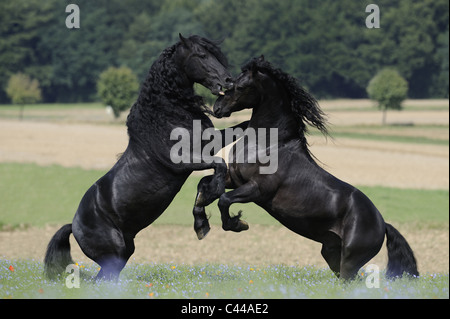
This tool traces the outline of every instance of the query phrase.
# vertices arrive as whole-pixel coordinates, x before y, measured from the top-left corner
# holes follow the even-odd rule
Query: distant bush
[[[97,84],[97,90],[98,94],[105,105],[109,105],[112,108],[115,118],[119,117],[121,112],[130,107],[136,98],[136,95],[138,91],[139,85],[136,75],[132,71],[132,70],[126,67],[114,68],[116,67],[110,67],[100,74]]]
[[[385,68],[378,72],[370,81],[366,89],[370,99],[374,100],[378,102],[378,106],[383,112],[383,124],[386,124],[386,113],[387,109],[392,109],[401,110],[402,106],[401,104],[404,99],[406,99],[408,90],[408,83],[395,69]]]
[[[32,79],[27,75],[19,72],[19,73],[11,75],[7,83],[6,92],[8,96],[13,104],[17,104],[21,106],[19,118],[22,119],[23,117],[24,108],[25,104],[31,104],[39,102],[41,99],[41,90],[39,86],[39,81],[35,79]]]

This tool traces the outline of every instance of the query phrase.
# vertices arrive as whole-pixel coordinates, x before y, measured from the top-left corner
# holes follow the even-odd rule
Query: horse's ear
[[[192,44],[190,40],[186,38],[183,37],[181,33],[179,33],[179,38],[183,45],[184,45],[188,48],[191,48],[192,46]]]
[[[265,58],[263,54],[258,58],[258,62],[262,62],[265,61]]]

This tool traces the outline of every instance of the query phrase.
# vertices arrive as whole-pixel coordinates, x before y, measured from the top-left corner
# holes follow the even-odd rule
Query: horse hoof
[[[197,230],[196,229],[196,233],[199,241],[200,240],[201,240],[206,237],[210,230],[210,227],[209,226],[205,226],[201,228]]]
[[[236,232],[244,231],[249,229],[249,225],[246,221],[240,220],[239,221]]]
[[[249,229],[249,225],[246,221],[240,220],[234,225],[236,226],[230,227],[229,225],[227,226],[224,225],[222,226],[223,230],[228,231],[239,232],[244,231]]]

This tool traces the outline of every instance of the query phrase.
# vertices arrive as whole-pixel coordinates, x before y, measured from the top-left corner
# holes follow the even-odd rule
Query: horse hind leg
[[[347,280],[351,280],[355,278],[360,268],[369,261],[378,253],[382,246],[384,238],[378,238],[372,233],[368,232],[365,234],[359,234],[355,240],[350,243],[347,243],[344,241],[341,258],[340,273],[340,278]]]
[[[331,269],[338,278],[340,277],[341,253],[342,255],[341,249],[342,243],[341,245],[341,240],[338,236],[333,233],[330,233],[330,238],[322,244],[321,254]]]
[[[79,229],[80,230],[74,232],[74,236],[83,252],[90,258],[100,265],[101,269],[99,273],[97,274],[96,279],[113,280],[117,280],[121,271],[134,251],[134,247],[133,236],[124,236],[122,232],[118,229],[108,225],[102,224],[93,229],[89,229],[89,231]]]

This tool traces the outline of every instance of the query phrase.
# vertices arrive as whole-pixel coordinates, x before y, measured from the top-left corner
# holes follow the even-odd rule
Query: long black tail
[[[403,273],[406,273],[412,276],[419,276],[417,268],[416,260],[413,252],[411,248],[404,237],[390,224],[386,223],[387,248],[388,250],[388,262],[386,276],[389,278],[402,277]]]
[[[44,261],[44,272],[47,277],[51,279],[56,279],[59,274],[63,273],[68,265],[73,263],[70,252],[70,246],[69,237],[72,232],[72,224],[66,224],[59,229],[52,238],[48,245]]]

